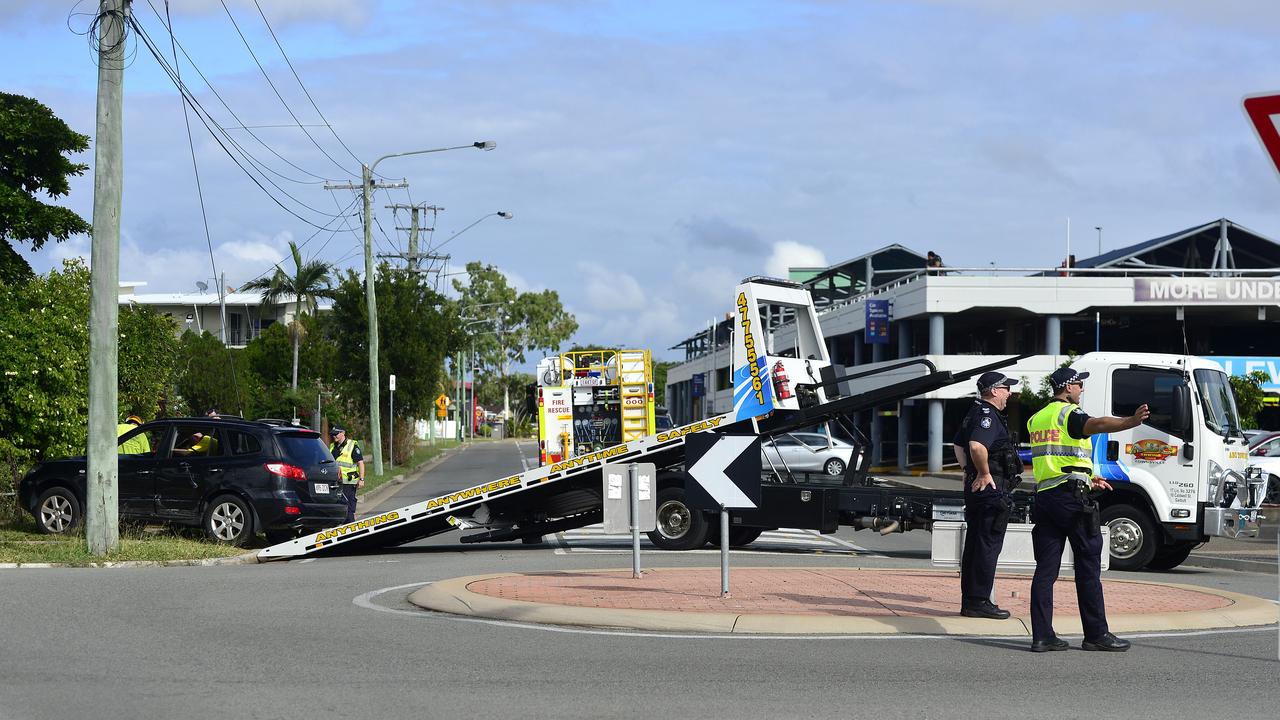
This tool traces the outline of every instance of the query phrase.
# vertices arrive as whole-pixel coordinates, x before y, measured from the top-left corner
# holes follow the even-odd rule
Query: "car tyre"
[[[653,545],[664,550],[688,550],[700,547],[708,541],[709,525],[706,516],[702,511],[690,508],[687,502],[684,487],[669,487],[660,491],[657,498],[657,528],[647,534]]]
[[[1268,474],[1266,493],[1264,499],[1264,504],[1280,505],[1280,476],[1273,474]]]
[[[208,538],[214,542],[242,547],[247,546],[254,536],[254,524],[252,512],[244,501],[234,495],[221,495],[210,502],[204,515],[203,528]]]
[[[78,527],[83,517],[80,502],[72,491],[64,487],[55,487],[46,491],[39,496],[33,516],[40,532],[46,534],[66,534]]]
[[[845,462],[838,458],[831,458],[824,465],[824,472],[830,476],[841,476],[844,474],[846,467]]]
[[[1121,503],[1108,506],[1101,511],[1101,522],[1110,528],[1110,569],[1115,570],[1139,570],[1145,567],[1154,559],[1159,541],[1156,529],[1148,513],[1140,508],[1127,504]]]
[[[1192,541],[1164,545],[1158,548],[1153,558],[1146,566],[1148,570],[1161,571],[1170,570],[1182,564],[1188,557],[1190,553],[1199,543]]]

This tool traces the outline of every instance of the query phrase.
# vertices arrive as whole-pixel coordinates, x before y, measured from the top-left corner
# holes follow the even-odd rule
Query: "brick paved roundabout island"
[[[785,634],[899,634],[1006,636],[1030,636],[1030,575],[1002,574],[996,578],[996,602],[1015,616],[1005,621],[960,617],[958,575],[955,571],[839,568],[734,568],[731,578],[731,597],[720,598],[720,568],[650,569],[639,579],[632,579],[630,570],[612,570],[542,573],[501,573],[450,579],[425,586],[410,597],[412,603],[429,610],[478,617],[543,624],[688,632]],[[1278,610],[1274,603],[1251,596],[1189,585],[1109,579],[1103,582],[1111,631],[1124,633],[1260,626],[1277,622]],[[1055,627],[1061,635],[1081,634],[1073,584],[1065,577],[1055,589]]]

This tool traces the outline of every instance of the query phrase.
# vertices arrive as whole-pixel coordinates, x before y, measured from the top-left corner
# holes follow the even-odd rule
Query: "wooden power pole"
[[[85,516],[88,550],[95,555],[105,554],[118,547],[118,469],[117,446],[118,378],[118,301],[120,221],[122,198],[122,111],[125,32],[129,0],[100,0],[97,23],[99,31],[98,80],[91,257],[91,277],[87,485]]]

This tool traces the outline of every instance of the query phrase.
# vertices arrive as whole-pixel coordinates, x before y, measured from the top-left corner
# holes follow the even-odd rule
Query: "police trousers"
[[[992,492],[988,495],[966,497],[965,512],[966,530],[961,562],[961,581],[962,603],[966,606],[990,600],[995,577],[997,561],[1002,548],[1008,516],[1008,508],[1001,494]]]
[[[1052,627],[1053,605],[1053,588],[1059,574],[1065,543],[1069,542],[1074,554],[1074,578],[1077,600],[1085,638],[1096,638],[1108,632],[1100,575],[1102,544],[1102,536],[1087,518],[1084,505],[1074,492],[1071,480],[1057,487],[1036,494],[1032,517],[1033,522],[1032,537],[1036,565],[1031,588],[1031,613],[1033,641],[1043,641],[1056,637]]]
[[[345,483],[341,485],[342,491],[347,504],[346,523],[354,522],[357,503],[357,492],[358,486],[354,483]]]

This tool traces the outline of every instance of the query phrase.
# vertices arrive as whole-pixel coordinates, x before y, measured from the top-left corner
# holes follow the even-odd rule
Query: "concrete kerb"
[[[469,584],[500,577],[516,577],[522,573],[492,573],[444,580],[427,585],[408,596],[411,603],[425,609],[465,616],[537,624],[666,632],[761,634],[866,635],[909,634],[1031,638],[1030,618],[1020,616],[1004,621],[953,616],[937,617],[855,617],[595,608],[508,600],[469,591]],[[1113,582],[1169,587],[1218,596],[1231,601],[1226,607],[1211,610],[1120,615],[1109,618],[1110,629],[1117,633],[1206,630],[1263,626],[1276,624],[1280,611],[1273,602],[1248,595],[1194,585],[1126,580]],[[1082,635],[1079,616],[1055,618],[1055,628],[1061,635]],[[629,570],[584,570],[567,572],[597,573],[608,572],[630,573]]]
[[[166,567],[202,567],[258,564],[257,550],[233,556],[201,559],[184,559],[164,561],[124,561],[81,564],[55,563],[0,563],[0,569],[37,569],[70,568],[108,569],[117,568]]]

